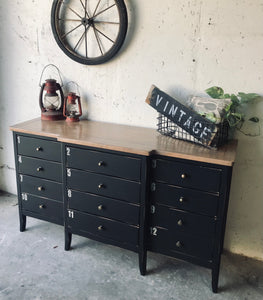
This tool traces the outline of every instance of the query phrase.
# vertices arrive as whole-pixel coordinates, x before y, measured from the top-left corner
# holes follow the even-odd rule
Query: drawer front
[[[151,233],[154,235],[151,235],[149,243],[149,250],[158,252],[167,251],[167,249],[176,256],[176,252],[180,252],[180,253],[188,255],[195,256],[202,259],[208,260],[212,260],[213,248],[213,239],[180,233],[176,231],[171,231],[158,227],[154,227]]]
[[[61,183],[51,181],[34,177],[25,175],[20,175],[20,182],[21,190],[22,192],[31,194],[42,197],[49,198],[59,201],[63,201],[63,188]]]
[[[112,154],[96,151],[82,149],[71,147],[66,147],[67,161],[67,166],[78,169],[85,170],[102,174],[110,175],[127,179],[138,181],[140,181],[141,165],[141,160],[139,159],[120,155]]]
[[[193,188],[205,191],[212,192],[219,192],[221,180],[221,172],[219,169],[215,169],[184,163],[169,161],[168,160],[156,159],[154,165],[157,166],[152,168],[153,175],[153,179],[159,181],[179,186]]]
[[[19,173],[22,173],[26,175],[30,175],[46,179],[54,180],[55,181],[62,182],[62,167],[60,163],[48,161],[45,160],[28,157],[22,156],[18,156],[18,169]]]
[[[208,193],[174,186],[157,182],[153,182],[151,185],[151,201],[153,204],[157,203],[162,204],[184,210],[188,211],[207,215],[212,216],[217,216],[218,210],[218,196],[213,194]]]
[[[87,192],[118,199],[133,203],[138,203],[140,198],[140,183],[135,182],[113,177],[83,171],[72,169],[67,169],[67,185],[69,189],[73,189],[85,192]]]
[[[44,159],[52,161],[62,162],[61,149],[61,144],[58,142],[50,141],[37,138],[21,136],[18,136],[17,139],[18,154],[21,155],[27,156]]]
[[[57,220],[59,223],[63,224],[63,206],[62,202],[59,202],[44,198],[35,196],[30,194],[22,193],[22,209],[25,210],[36,213],[49,219]]]
[[[80,192],[73,190],[68,190],[68,208],[71,209],[85,212],[121,221],[126,223],[138,225],[139,223],[139,206],[125,202],[92,194]]]
[[[111,220],[72,210],[69,210],[68,226],[74,231],[75,230],[82,232],[87,232],[94,235],[103,237],[107,238],[124,243],[130,243],[128,244],[138,245],[138,227]]]
[[[151,223],[150,221],[152,227],[163,227],[169,230],[177,231],[180,233],[184,233],[196,234],[202,236],[211,236],[215,234],[216,226],[216,222],[213,218],[206,216],[202,216],[173,209],[173,208],[160,205],[155,205],[154,208],[153,214],[151,214]]]

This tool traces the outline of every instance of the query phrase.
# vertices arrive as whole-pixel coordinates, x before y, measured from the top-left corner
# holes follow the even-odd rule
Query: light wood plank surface
[[[161,135],[154,129],[109,123],[83,120],[75,123],[70,123],[63,121],[44,121],[38,118],[12,126],[11,125],[10,130],[17,132],[54,138],[62,142],[111,150],[147,156],[151,154],[158,154],[166,156],[216,164],[228,166],[232,166],[235,160],[237,141],[232,141],[217,150],[211,150],[204,147],[187,142],[174,139]]]

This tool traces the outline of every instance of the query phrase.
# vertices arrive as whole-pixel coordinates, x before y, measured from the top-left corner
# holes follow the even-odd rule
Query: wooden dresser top
[[[31,120],[10,127],[10,130],[22,133],[54,138],[62,142],[111,150],[147,156],[151,154],[158,154],[166,156],[216,164],[228,166],[232,166],[234,162],[236,153],[237,141],[232,141],[217,150],[211,150],[204,147],[192,143],[170,138],[162,135],[154,129],[109,123],[83,120],[75,123],[69,123],[65,121],[44,121],[39,118]]]

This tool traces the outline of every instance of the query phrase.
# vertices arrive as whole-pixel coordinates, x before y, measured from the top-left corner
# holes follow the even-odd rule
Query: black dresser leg
[[[139,254],[139,263],[140,273],[141,275],[145,275],[146,273],[146,267],[147,255],[147,251],[140,251]]]
[[[71,243],[72,237],[72,233],[70,233],[66,231],[65,232],[65,249],[66,251],[70,250]]]
[[[217,264],[219,265],[213,267],[212,270],[212,290],[215,294],[216,293],[218,292],[218,288],[219,272],[219,268],[220,264]]]
[[[20,222],[20,232],[21,232],[25,231],[26,227],[26,216],[22,214],[19,214]]]

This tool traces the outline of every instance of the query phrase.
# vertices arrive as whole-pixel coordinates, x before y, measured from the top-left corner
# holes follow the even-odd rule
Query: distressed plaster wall
[[[206,88],[215,85],[222,86],[228,92],[255,92],[262,95],[263,77],[263,0],[217,0],[213,1],[203,0],[177,1],[171,0],[159,1],[125,0],[129,14],[129,31],[125,44],[117,58],[106,64],[99,66],[84,66],[74,62],[64,55],[55,42],[51,32],[50,21],[50,11],[52,0],[41,1],[37,0],[17,1],[0,1],[0,85],[1,89],[0,104],[0,189],[16,193],[12,138],[8,129],[9,125],[39,116],[38,98],[39,90],[38,84],[42,68],[49,63],[55,63],[62,72],[64,82],[74,80],[79,84],[86,118],[95,120],[150,127],[156,127],[156,113],[144,101],[151,84],[155,84],[173,96],[185,100],[190,94],[202,95]],[[236,165],[234,169],[226,234],[225,246],[228,250],[263,260],[263,203],[262,199],[263,147],[262,122],[263,111],[262,102],[258,102],[249,112],[250,116],[257,115],[260,119],[260,136],[252,138],[238,133],[239,143]]]

